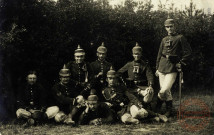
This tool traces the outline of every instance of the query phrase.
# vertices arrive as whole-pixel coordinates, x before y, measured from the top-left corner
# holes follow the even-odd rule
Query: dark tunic
[[[112,111],[105,103],[99,102],[97,107],[96,110],[93,111],[91,110],[90,109],[88,113],[83,112],[80,117],[79,123],[82,124],[89,124],[90,121],[98,118],[101,118],[101,122],[107,124],[112,123],[113,121],[113,113]]]
[[[71,111],[71,107],[73,106],[75,102],[75,98],[78,96],[78,92],[75,90],[74,85],[75,84],[69,83],[68,85],[64,85],[60,83],[56,83],[53,87],[52,90],[54,99],[54,103],[53,104],[58,106],[60,109],[61,110],[67,113],[69,113]]]
[[[99,99],[102,100],[101,98],[103,98],[102,96],[102,92],[101,92],[103,88],[107,85],[106,79],[106,75],[112,65],[112,64],[106,61],[101,62],[98,60],[95,61],[90,64],[92,71],[92,89],[93,87],[96,91],[96,95],[100,98]],[[103,72],[103,75],[98,77],[95,77],[101,72]]]
[[[182,63],[187,63],[190,58],[192,50],[186,39],[183,35],[173,34],[175,35],[170,36],[166,36],[166,37],[162,39],[159,50],[156,63],[156,69],[160,72],[164,73],[168,73],[177,72],[175,65],[180,61],[182,61]]]
[[[125,72],[128,71],[128,77],[132,80],[136,80],[140,86],[143,82],[145,86],[145,84],[146,78],[148,82],[148,84],[153,84],[154,82],[154,77],[151,69],[149,65],[150,64],[142,60],[141,60],[137,62],[131,61],[133,62],[129,62],[124,66],[120,69],[118,70],[118,74],[120,75]]]
[[[118,87],[109,87],[105,88],[102,92],[105,99],[105,102],[108,102],[112,104],[111,109],[112,109],[121,117],[124,113],[128,112],[129,113],[131,105],[134,105],[138,106],[140,102],[139,101],[133,94],[129,93],[125,87],[121,86],[116,86]],[[121,106],[121,104],[122,103],[125,105]]]
[[[37,83],[36,83],[32,85],[26,84],[23,86],[19,88],[19,91],[17,99],[17,107],[19,108],[28,109],[26,110],[32,109],[36,110],[45,109],[46,105],[46,99],[47,95],[45,90],[41,84]]]
[[[85,62],[80,64],[78,64],[74,61],[72,62],[68,62],[66,65],[66,67],[70,70],[71,74],[71,79],[74,83],[75,81],[75,88],[78,90],[79,94],[83,95],[86,99],[90,92],[89,90],[91,89],[86,87],[88,87],[90,83],[89,82],[91,79],[91,75],[92,71],[89,64]]]

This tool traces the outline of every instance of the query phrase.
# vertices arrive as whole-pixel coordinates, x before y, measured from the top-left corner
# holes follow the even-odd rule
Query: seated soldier
[[[108,105],[102,102],[98,102],[98,97],[95,95],[90,95],[87,100],[86,102],[86,106],[87,106],[85,110],[81,115],[80,117],[79,124],[90,124],[95,125],[108,124],[112,123],[114,119],[113,118],[113,114],[112,110],[108,107]]]
[[[101,102],[103,99],[102,94],[102,90],[107,84],[106,79],[106,75],[112,65],[112,64],[106,61],[107,49],[104,45],[104,43],[102,43],[102,45],[97,48],[97,55],[98,59],[90,64],[92,71],[92,75],[93,79],[92,84],[92,88],[96,89],[97,90],[96,94]]]
[[[107,77],[108,87],[105,88],[102,92],[105,99],[106,104],[113,110],[116,112],[119,118],[123,123],[130,124],[138,124],[139,122],[139,120],[135,118],[134,119],[130,113],[131,110],[130,110],[132,106],[137,106],[135,107],[140,109],[136,110],[135,109],[137,117],[139,118],[143,118],[148,116],[148,112],[144,109],[139,107],[142,106],[138,100],[135,96],[128,92],[126,88],[118,85],[116,76],[116,72],[111,68],[107,73]]]
[[[45,90],[42,86],[42,85],[37,82],[37,75],[36,71],[30,71],[26,77],[27,83],[20,87],[18,93],[17,102],[17,106],[18,108],[16,112],[16,115],[18,119],[27,119],[27,124],[30,125],[34,125],[40,121],[41,122],[43,114],[44,114],[46,103],[46,94]]]
[[[155,118],[155,120],[159,121],[160,119],[165,122],[167,122],[167,118],[164,116],[153,112],[148,109],[146,110],[145,108],[137,98],[132,94],[127,91],[127,88],[123,87],[122,85],[118,85],[118,84],[115,71],[111,69],[111,70],[107,72],[107,77],[108,87],[103,90],[103,92],[102,92],[108,106],[117,113],[118,116],[121,121],[126,124],[138,124],[139,122],[139,120],[147,118]]]
[[[76,109],[76,107],[77,103],[80,107],[81,106],[80,104],[84,104],[83,97],[73,88],[74,84],[70,79],[70,73],[69,69],[66,68],[64,64],[63,70],[62,68],[59,73],[60,78],[60,82],[56,83],[53,87],[52,93],[53,91],[54,104],[57,106],[54,106],[47,108],[46,113],[48,119],[55,118],[56,123],[57,122],[61,122],[67,124],[75,124],[74,120],[73,122],[73,117],[75,114],[71,112]],[[77,112],[76,110],[75,113]]]
[[[154,94],[154,91],[152,87],[154,80],[151,68],[150,68],[149,64],[141,59],[142,53],[142,48],[136,42],[136,45],[132,50],[133,55],[134,59],[132,62],[129,62],[124,66],[120,69],[118,71],[118,75],[120,76],[125,72],[127,71],[128,73],[127,84],[126,82],[127,87],[131,88],[130,91],[131,92],[144,104],[144,106],[148,106],[152,99]],[[146,82],[145,78],[147,78],[148,86],[147,85],[145,82]]]

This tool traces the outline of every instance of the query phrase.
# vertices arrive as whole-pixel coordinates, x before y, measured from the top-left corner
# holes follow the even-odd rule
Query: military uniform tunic
[[[69,83],[70,84],[65,85],[61,83],[57,83],[53,86],[52,90],[54,99],[55,99],[53,105],[57,105],[58,106],[60,110],[65,111],[63,112],[68,113],[70,112],[75,101],[75,99],[78,95],[78,92],[74,89],[73,84]]]
[[[151,69],[148,63],[142,60],[137,61],[139,62],[134,62],[136,61],[129,62],[124,66],[120,69],[119,68],[118,72],[120,75],[125,72],[128,71],[128,77],[133,80],[135,80],[140,84],[146,81],[145,79],[146,77],[149,84],[153,84],[154,80],[153,74]]]
[[[36,83],[32,85],[27,84],[23,86],[19,89],[19,91],[17,99],[18,99],[17,102],[17,107],[19,108],[28,109],[26,110],[33,109],[37,110],[44,109],[46,106],[46,97],[47,97],[45,89],[43,88],[41,84],[37,83]]]
[[[75,86],[74,86],[79,93],[80,94],[84,96],[86,98],[89,94],[90,93],[88,89],[87,91],[87,85],[91,84],[89,82],[91,79],[91,75],[92,71],[89,64],[85,62],[80,64],[78,64],[74,61],[72,62],[68,62],[66,65],[66,67],[70,70],[71,74],[71,79],[74,83],[75,81]]]
[[[102,92],[105,99],[105,102],[108,102],[112,104],[111,109],[113,109],[120,117],[125,113],[130,111],[130,109],[131,105],[135,105],[138,106],[140,102],[138,100],[135,96],[128,92],[126,88],[121,86],[116,86],[118,87],[109,87],[105,88]]]
[[[192,51],[191,48],[186,39],[183,35],[175,34],[171,36],[166,36],[166,37],[162,39],[159,50],[156,63],[156,68],[159,72],[164,73],[168,73],[177,72],[175,65],[180,61],[184,62],[185,63],[190,59],[191,51]]]
[[[92,71],[92,78],[93,76],[92,80],[93,78],[92,83],[92,89],[93,87],[96,91],[96,94],[99,98],[101,101],[103,97],[102,96],[102,92],[101,92],[103,88],[107,85],[106,79],[106,75],[112,65],[112,64],[106,61],[101,62],[98,60],[95,61],[90,64]],[[101,71],[104,74],[98,77],[97,76]]]

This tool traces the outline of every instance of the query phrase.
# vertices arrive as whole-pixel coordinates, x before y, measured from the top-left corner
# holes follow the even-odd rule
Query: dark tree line
[[[89,0],[59,0],[57,3],[50,0],[2,0],[0,4],[0,25],[0,41],[1,87],[1,95],[11,95],[16,95],[16,89],[20,83],[24,81],[26,72],[31,69],[36,69],[40,74],[40,80],[45,86],[49,90],[58,77],[58,73],[63,64],[73,59],[73,53],[79,43],[85,49],[87,61],[92,61],[96,59],[96,49],[103,41],[108,49],[108,60],[112,62],[117,69],[124,65],[127,61],[132,59],[131,50],[137,41],[142,46],[144,59],[149,61],[155,73],[155,63],[159,47],[161,40],[166,34],[163,24],[168,15],[178,21],[176,26],[178,33],[182,33],[188,40],[193,50],[191,64],[185,68],[185,79],[186,85],[191,86],[206,84],[206,76],[205,72],[208,65],[213,67],[212,53],[212,49],[214,28],[214,15],[207,15],[201,10],[196,9],[192,2],[184,11],[180,11],[171,7],[169,14],[163,7],[163,5],[159,4],[159,10],[153,11],[151,2],[137,3],[130,0],[126,0],[124,6],[119,5],[115,7],[110,6],[107,0],[101,0],[97,1]],[[10,96],[4,97],[9,98]]]

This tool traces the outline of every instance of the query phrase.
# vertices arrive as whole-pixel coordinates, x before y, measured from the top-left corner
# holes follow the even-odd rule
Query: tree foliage
[[[26,71],[30,69],[37,69],[42,74],[43,82],[47,84],[47,88],[50,88],[54,81],[58,76],[58,72],[62,65],[68,61],[73,59],[73,53],[79,43],[86,50],[87,56],[87,61],[91,61],[95,60],[96,47],[104,42],[108,49],[108,60],[112,62],[117,69],[124,65],[127,61],[132,59],[131,52],[132,47],[138,42],[142,46],[144,59],[149,60],[152,66],[154,71],[157,54],[161,40],[166,34],[163,24],[168,15],[167,11],[163,9],[163,5],[159,5],[159,10],[155,11],[152,10],[153,6],[150,1],[146,2],[135,2],[132,0],[126,0],[124,5],[118,5],[114,7],[110,6],[107,0],[101,0],[97,1],[91,0],[60,0],[56,2],[49,0],[3,0],[1,3],[1,53],[3,57],[2,62],[2,67],[5,74],[9,74],[14,88],[17,85],[19,77]],[[214,26],[213,19],[213,15],[205,15],[202,10],[197,10],[192,3],[183,11],[170,9],[169,15],[177,21],[177,31],[187,37],[188,41],[193,49],[192,63],[187,69],[191,71],[186,74],[192,78],[187,78],[187,82],[197,83],[203,81],[203,74],[206,63],[204,59],[206,52],[202,51],[208,45],[209,33],[211,34]]]

